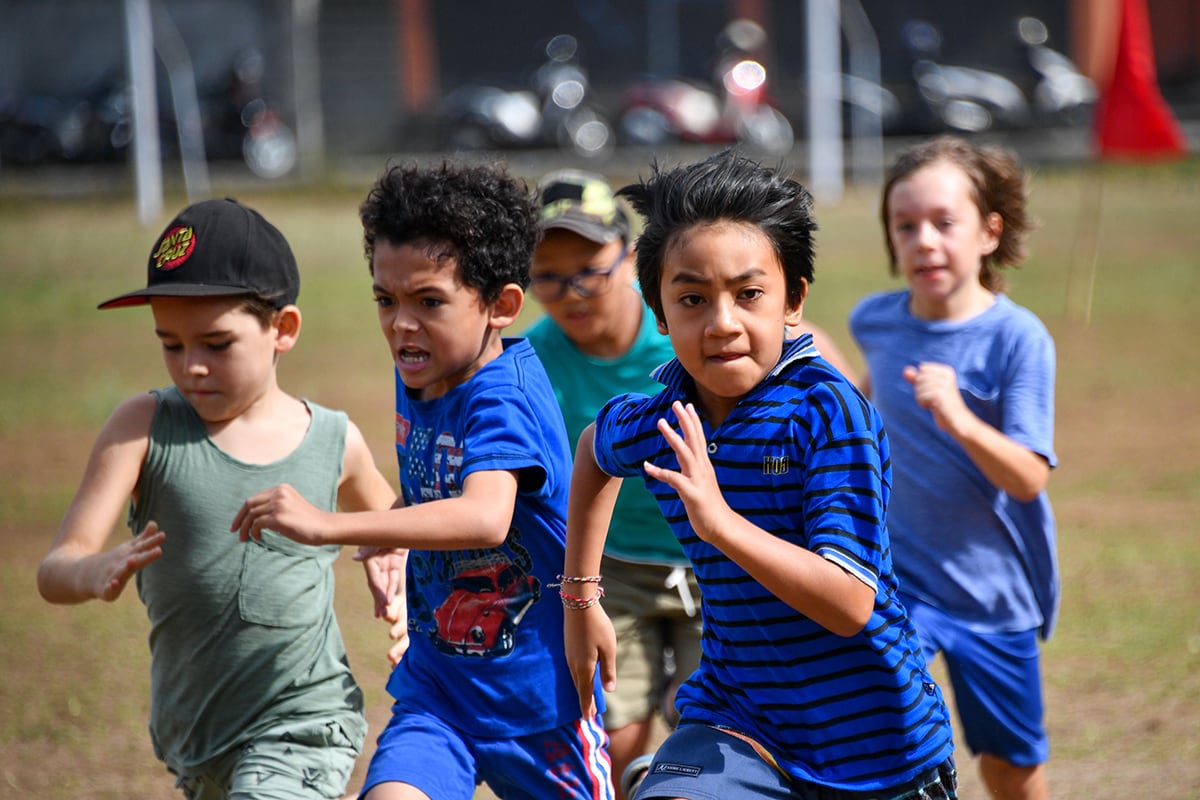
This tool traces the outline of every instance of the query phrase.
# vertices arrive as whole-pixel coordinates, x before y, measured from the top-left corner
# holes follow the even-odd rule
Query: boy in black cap
[[[340,798],[366,734],[362,695],[351,674],[332,606],[332,565],[339,548],[303,548],[270,531],[247,548],[228,529],[246,495],[285,480],[322,508],[387,509],[396,495],[376,467],[359,429],[343,414],[288,395],[276,383],[276,359],[293,348],[300,332],[299,278],[293,253],[281,233],[258,213],[231,200],[209,200],[184,208],[156,241],[149,257],[147,287],[106,301],[100,308],[150,304],[172,386],[131,397],[115,410],[97,437],[82,480],[37,575],[40,594],[53,604],[116,599],[133,577],[151,623],[151,736],[154,748],[188,798]],[[134,536],[106,552],[103,547],[129,498],[128,522]]]

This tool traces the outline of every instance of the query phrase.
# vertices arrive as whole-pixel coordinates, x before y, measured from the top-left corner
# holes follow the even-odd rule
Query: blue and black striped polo
[[[660,417],[675,423],[672,401],[695,402],[694,382],[676,359],[655,371],[664,388],[655,396],[627,394],[613,399],[598,414],[594,447],[598,466],[611,476],[643,478],[692,563],[701,588],[704,632],[702,664],[676,695],[683,722],[725,726],[751,736],[773,754],[783,770],[801,780],[853,791],[872,791],[900,785],[948,759],[953,749],[948,710],[924,663],[912,624],[897,599],[885,520],[891,477],[887,437],[874,407],[818,353],[808,334],[786,343],[780,363],[715,429],[705,424],[709,455],[728,506],[766,531],[838,564],[876,591],[875,609],[865,629],[850,638],[833,634],[784,603],[713,546],[695,537],[681,499],[669,486],[645,475],[643,461],[678,471],[678,459],[655,426]]]

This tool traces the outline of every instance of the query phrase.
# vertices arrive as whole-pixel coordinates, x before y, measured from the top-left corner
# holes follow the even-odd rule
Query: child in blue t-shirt
[[[562,417],[543,367],[527,341],[501,337],[521,312],[537,230],[538,209],[532,192],[498,168],[447,163],[430,168],[392,166],[380,176],[360,209],[378,316],[396,371],[396,446],[403,499],[389,512],[335,515],[316,511],[284,485],[249,498],[236,524],[242,538],[255,537],[264,526],[301,542],[407,549],[407,648],[394,667],[387,689],[395,699],[392,718],[378,740],[362,794],[371,800],[469,800],[482,780],[501,798],[612,798],[605,734],[594,708],[582,718],[563,654],[563,608],[551,590],[563,562],[570,453]]]
[[[1047,798],[1044,764],[1047,758],[1037,640],[1050,634],[1056,619],[1059,589],[1054,520],[1044,488],[1056,460],[1053,445],[1055,351],[1052,339],[1035,315],[1006,298],[998,267],[1022,262],[1027,232],[1025,177],[1012,153],[945,136],[902,152],[889,170],[883,191],[882,215],[892,271],[903,276],[909,288],[866,297],[852,312],[849,325],[865,356],[869,395],[879,408],[893,442],[895,484],[889,516],[902,599],[912,613],[928,660],[943,651],[966,741],[979,756],[983,779],[994,798]]]
[[[859,392],[815,350],[810,334],[788,341],[784,328],[798,325],[813,272],[813,200],[800,184],[728,150],[695,164],[654,172],[650,179],[620,190],[647,220],[636,249],[639,282],[661,330],[669,335],[676,358],[655,372],[662,387],[654,396],[627,394],[610,400],[579,441],[572,480],[563,586],[567,653],[585,715],[592,709],[591,676],[598,663],[605,685],[613,681],[614,629],[599,604],[604,592],[599,566],[608,520],[621,477],[642,477],[690,558],[700,585],[704,632],[700,667],[676,693],[680,724],[659,749],[636,798],[805,797],[953,798],[956,794],[949,713],[928,672],[913,627],[897,596],[885,519],[891,480],[888,443],[877,413]]]

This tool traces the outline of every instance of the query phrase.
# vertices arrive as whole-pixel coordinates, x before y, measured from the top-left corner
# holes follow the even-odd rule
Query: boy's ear
[[[277,353],[284,353],[290,351],[297,342],[302,322],[301,312],[295,304],[289,304],[280,309],[276,314],[272,324],[275,332],[276,344],[275,348]]]
[[[505,328],[513,324],[520,314],[523,307],[524,291],[517,283],[508,283],[502,288],[498,297],[491,305],[490,316],[490,326],[497,330]]]
[[[628,246],[627,252],[623,259],[621,271],[628,276],[628,282],[632,285],[636,287],[638,282],[636,263],[636,245],[631,243]]]
[[[662,312],[660,299],[659,305],[651,308],[651,313],[654,314],[657,330],[660,334],[669,335],[669,331],[665,316]]]
[[[803,306],[809,288],[807,279],[801,279],[801,284],[798,298],[788,297],[784,320],[786,326],[797,326],[802,318]]]
[[[984,256],[991,255],[998,247],[1003,230],[1003,219],[999,213],[995,212],[991,212],[984,219],[983,231],[982,234],[984,239],[982,248]]]

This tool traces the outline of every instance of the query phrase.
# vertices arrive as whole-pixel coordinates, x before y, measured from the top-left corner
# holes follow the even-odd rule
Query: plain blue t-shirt
[[[965,404],[980,418],[1056,466],[1057,460],[1053,447],[1055,351],[1049,332],[1034,314],[1000,294],[990,308],[966,321],[920,320],[909,312],[909,290],[867,296],[851,313],[849,326],[866,360],[871,382],[872,400],[882,416],[892,445],[894,486],[888,518],[901,594],[913,595],[983,632],[1012,632],[1038,628],[1048,638],[1056,618],[1059,594],[1054,517],[1045,492],[1029,503],[1021,503],[990,483],[957,442],[937,427],[930,412],[916,404],[912,386],[901,376],[904,367],[928,361],[954,367]]]

